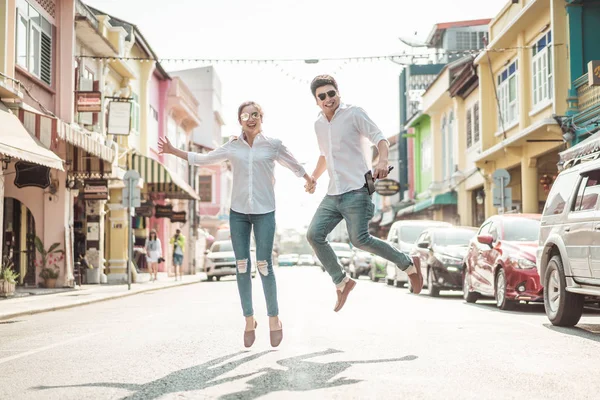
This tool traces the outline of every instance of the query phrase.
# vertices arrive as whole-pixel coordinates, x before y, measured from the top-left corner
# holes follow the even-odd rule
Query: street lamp
[[[477,204],[480,205],[482,205],[484,202],[484,193],[483,191],[479,191],[477,194],[476,199],[475,199]]]
[[[3,171],[7,169],[8,169],[9,164],[11,161],[11,157],[9,156],[4,156],[1,161],[2,161],[2,169]]]

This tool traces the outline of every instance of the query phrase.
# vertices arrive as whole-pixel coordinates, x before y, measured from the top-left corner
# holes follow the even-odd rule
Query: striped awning
[[[184,199],[193,200],[191,199],[200,200],[199,196],[191,186],[181,177],[167,168],[167,167],[158,161],[142,155],[137,154],[129,155],[129,164],[130,168],[138,171],[145,182],[149,193],[157,193],[164,194],[166,198]]]
[[[67,144],[67,161],[70,162],[69,175],[76,178],[85,179],[93,178],[100,179],[108,178],[111,176],[112,168],[111,163],[88,152],[74,145]]]

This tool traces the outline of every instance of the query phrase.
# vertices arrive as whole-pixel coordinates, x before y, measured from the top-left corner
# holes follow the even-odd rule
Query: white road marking
[[[101,334],[99,333],[93,333],[86,335],[73,338],[60,342],[22,353],[12,356],[0,359],[0,364],[31,355],[44,351],[57,347],[70,343],[78,341],[94,336]]]

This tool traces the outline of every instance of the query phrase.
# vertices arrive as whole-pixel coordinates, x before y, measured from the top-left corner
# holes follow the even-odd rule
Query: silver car
[[[537,268],[544,291],[544,303],[547,316],[553,325],[562,326],[572,326],[578,323],[583,312],[584,300],[590,295],[597,302],[600,297],[600,215],[598,199],[600,195],[600,159],[591,160],[573,165],[569,163],[565,164],[566,168],[559,174],[548,196],[542,216],[537,254]]]
[[[393,246],[407,255],[411,253],[415,246],[415,242],[424,230],[428,228],[439,227],[450,227],[453,225],[447,222],[423,220],[403,220],[392,223],[386,240]],[[408,277],[406,273],[398,268],[394,263],[386,261],[386,284],[401,287],[408,283]],[[380,262],[381,257],[377,257],[376,263]]]
[[[231,241],[229,240],[215,241],[211,246],[210,249],[205,252],[204,270],[209,281],[215,279],[218,281],[224,276],[236,275],[236,260]],[[256,260],[255,249],[251,247],[251,269],[252,277],[254,278],[256,274]]]

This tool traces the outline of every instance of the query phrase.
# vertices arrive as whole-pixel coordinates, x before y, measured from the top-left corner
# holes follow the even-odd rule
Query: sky
[[[435,23],[494,17],[509,0],[428,0],[410,1],[369,0],[308,0],[300,1],[278,0],[169,0],[83,0],[87,4],[137,25],[159,58],[262,59],[315,59],[395,55],[409,50],[398,37],[425,39]],[[341,98],[345,103],[358,105],[365,109],[387,137],[399,133],[399,99],[398,82],[402,67],[388,60],[355,62],[333,60],[310,64],[286,61],[261,65],[214,63],[222,84],[223,113],[226,124],[223,128],[224,137],[240,133],[236,114],[238,105],[247,100],[253,100],[261,104],[265,112],[263,128],[265,135],[281,139],[311,174],[319,155],[313,124],[319,112],[308,83],[314,76],[324,73],[333,74],[338,82]],[[316,192],[311,195],[304,192],[303,181],[281,166],[276,167],[277,224],[279,228],[302,228],[308,225],[328,186],[327,173],[319,179]],[[168,72],[209,65],[196,63],[164,62],[163,66]]]

